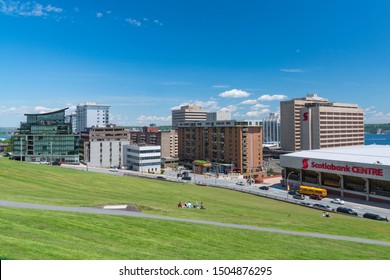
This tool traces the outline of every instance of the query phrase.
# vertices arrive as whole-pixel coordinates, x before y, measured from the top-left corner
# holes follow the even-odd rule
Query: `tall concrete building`
[[[241,121],[229,120],[231,121],[208,122],[186,123],[180,123],[178,128],[179,148],[179,157],[180,161],[190,163],[195,160],[207,160],[214,164],[221,166],[228,166],[232,169],[245,174],[250,174],[251,177],[258,177],[261,173],[263,164],[262,153],[262,130],[261,121]]]
[[[90,166],[103,167],[121,166],[124,164],[123,155],[123,146],[129,144],[128,133],[125,128],[113,125],[106,127],[94,127],[90,128],[86,131],[81,133],[80,154],[80,158]]]
[[[275,145],[279,147],[280,145],[281,132],[280,129],[280,118],[279,114],[274,113],[270,113],[270,115],[264,118],[263,121],[263,144],[271,144]]]
[[[187,122],[191,122],[206,121],[208,112],[206,110],[202,110],[200,106],[193,106],[188,105],[184,106],[181,106],[181,108],[176,110],[172,110],[172,125],[173,129],[177,129],[178,123]]]
[[[178,156],[178,134],[176,130],[172,130],[168,131],[163,131],[159,132],[161,136],[161,157],[164,158],[177,158]]]
[[[232,119],[231,112],[227,111],[219,111],[217,112],[208,112],[206,117],[206,121],[209,122],[213,122],[225,120],[230,120]]]
[[[85,130],[94,126],[97,127],[106,127],[109,123],[109,110],[110,106],[106,105],[90,102],[82,105],[78,105],[76,111],[76,133],[80,133]]]
[[[356,104],[331,103],[326,99],[319,97],[315,94],[308,94],[307,97],[280,102],[281,118],[281,146],[282,150],[293,151],[316,149],[328,147],[335,147],[357,145],[364,145],[364,130],[363,117],[364,119],[363,109],[358,108]]]

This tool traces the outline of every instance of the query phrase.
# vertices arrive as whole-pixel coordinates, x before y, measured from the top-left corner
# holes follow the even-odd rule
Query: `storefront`
[[[319,186],[327,189],[329,194],[337,195],[343,197],[350,197],[365,200],[388,203],[390,204],[390,146],[372,145],[367,146],[358,146],[304,151],[292,153],[280,156],[280,164],[283,169],[283,184],[286,186],[298,187],[300,185]]]

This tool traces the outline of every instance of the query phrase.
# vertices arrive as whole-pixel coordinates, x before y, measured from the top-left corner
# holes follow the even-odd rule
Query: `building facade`
[[[328,193],[343,197],[349,197],[363,200],[390,203],[390,148],[383,145],[370,145],[362,146],[331,148],[296,152],[280,156],[280,164],[283,169],[283,179],[284,185],[289,185],[297,188],[301,185],[305,185],[326,188]]]
[[[178,134],[176,130],[172,130],[168,131],[161,131],[159,132],[161,139],[161,144],[160,142],[161,148],[161,157],[164,158],[178,158]]]
[[[274,113],[269,113],[271,114],[267,117],[263,119],[263,144],[271,144],[280,147],[281,130],[280,123],[280,117],[278,114]]]
[[[82,161],[90,166],[109,168],[110,167],[121,167],[123,164],[123,146],[129,144],[128,133],[126,129],[122,127],[117,127],[112,125],[107,127],[93,127],[81,133],[80,150],[80,157]]]
[[[206,121],[207,117],[207,112],[206,110],[202,110],[200,106],[193,106],[187,105],[185,106],[181,106],[181,108],[176,110],[172,110],[172,128],[176,129],[179,123],[186,122],[191,122]]]
[[[106,127],[109,123],[109,110],[110,106],[101,104],[93,103],[86,103],[82,105],[81,104],[77,106],[76,113],[76,128],[75,132],[80,133],[94,126],[97,127]]]
[[[262,128],[261,121],[241,121],[229,120],[231,121],[208,122],[186,123],[180,123],[178,127],[178,134],[179,144],[178,153],[180,161],[190,163],[196,160],[205,160],[217,165],[231,165],[231,169],[241,173],[253,177],[259,177],[263,169],[262,146]]]
[[[306,97],[281,102],[281,149],[287,151],[296,151],[310,149],[356,145],[364,145],[364,126],[363,121],[364,117],[363,110],[354,104],[350,104],[331,102],[314,94],[310,94]]]
[[[147,145],[143,146],[133,145],[124,145],[123,156],[125,160],[125,167],[128,169],[138,171],[144,173],[161,173],[161,147],[156,145],[152,146]]]
[[[43,162],[54,163],[58,162],[67,163],[79,163],[79,136],[72,134],[72,128],[71,124],[65,121],[65,111],[69,108],[65,108],[57,111],[40,114],[25,114],[27,121],[21,124],[20,128],[15,132],[14,137],[13,158],[29,162]]]
[[[301,131],[301,150],[321,149],[322,148],[350,146],[364,145],[364,110],[354,104],[336,103],[314,103],[312,104],[307,104],[301,111],[300,121]]]

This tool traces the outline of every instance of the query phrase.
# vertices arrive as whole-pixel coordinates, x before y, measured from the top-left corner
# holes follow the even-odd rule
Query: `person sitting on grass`
[[[203,202],[203,200],[200,204],[200,209],[205,209]]]
[[[181,200],[178,205],[179,208],[183,208],[183,205]]]
[[[192,208],[193,207],[190,201],[187,203],[187,208]]]

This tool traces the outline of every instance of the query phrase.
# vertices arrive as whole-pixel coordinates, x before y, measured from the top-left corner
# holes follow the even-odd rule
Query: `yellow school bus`
[[[306,186],[301,185],[299,188],[298,192],[301,194],[311,195],[314,194],[321,195],[319,196],[326,197],[327,195],[327,191],[326,189],[314,187]]]

